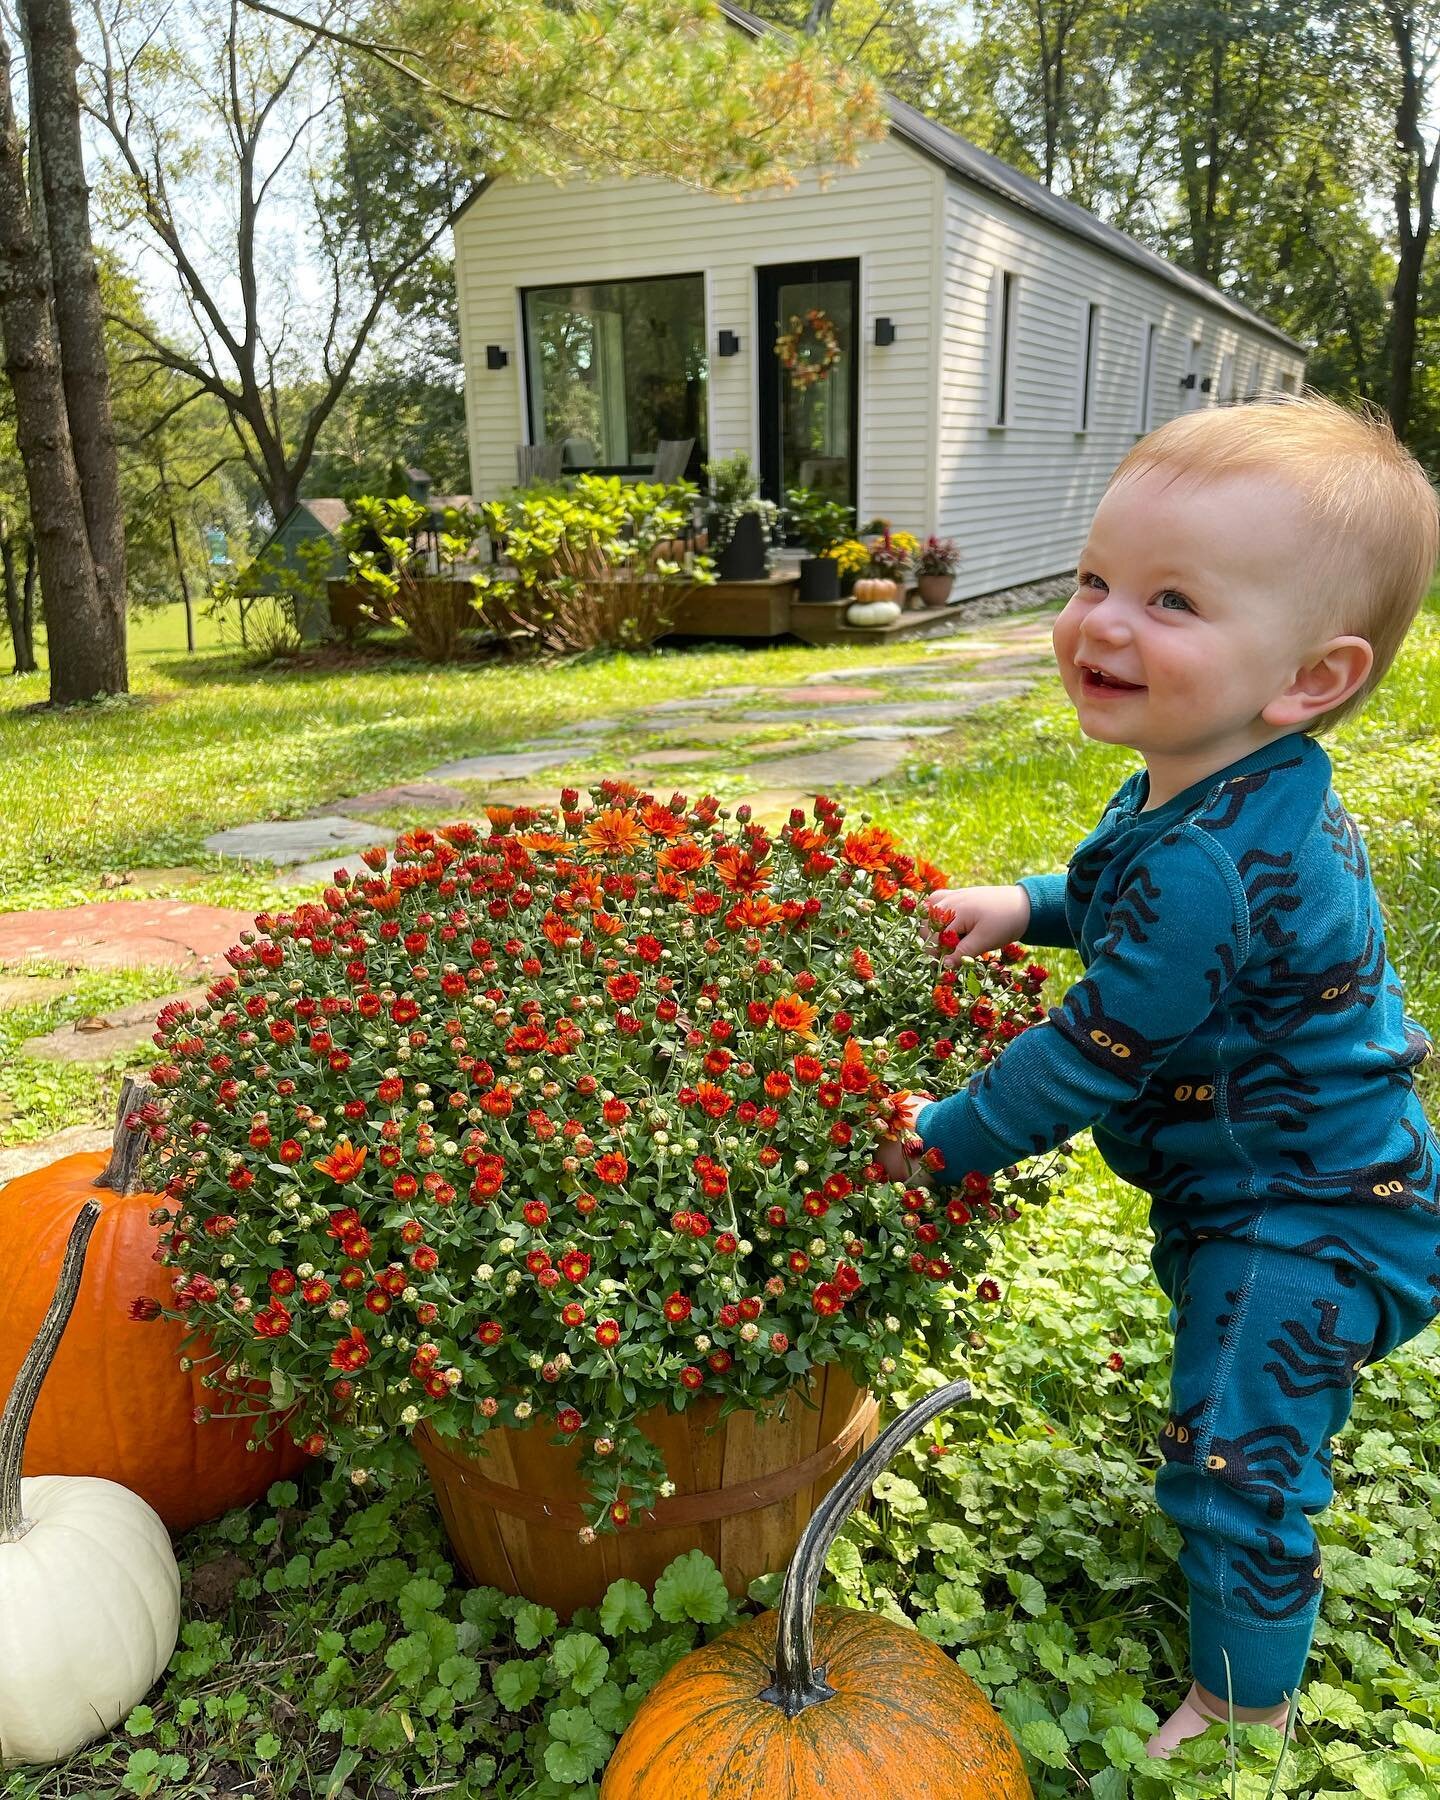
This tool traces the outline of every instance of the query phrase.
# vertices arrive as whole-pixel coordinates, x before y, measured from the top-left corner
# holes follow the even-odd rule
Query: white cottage
[[[571,471],[585,468],[639,475],[653,468],[659,442],[694,440],[687,471],[741,448],[753,455],[770,498],[795,485],[820,488],[897,527],[958,538],[964,559],[955,595],[966,598],[1066,571],[1111,469],[1137,436],[1183,409],[1300,387],[1305,349],[1261,316],[901,102],[890,100],[890,134],[828,180],[734,201],[658,180],[604,179],[563,185],[502,179],[475,201],[455,229],[472,491],[487,497],[515,485],[520,446]],[[778,335],[813,308],[831,325],[841,355],[823,380],[797,387],[774,351]],[[725,4],[740,29],[765,30],[754,16]]]

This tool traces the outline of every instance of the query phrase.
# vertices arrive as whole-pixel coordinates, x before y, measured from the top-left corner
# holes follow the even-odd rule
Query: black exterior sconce
[[[508,352],[500,346],[489,343],[486,347],[486,369],[493,371],[502,369],[508,365]]]
[[[734,356],[740,352],[740,340],[738,334],[728,329],[720,329],[718,333],[717,348],[717,355],[723,358]]]
[[[888,317],[876,317],[874,329],[874,342],[877,347],[888,347],[896,341],[896,329],[892,320]]]
[[[1193,389],[1196,385],[1196,374],[1192,371],[1180,377],[1179,386],[1183,389]]]
[[[1202,393],[1208,393],[1212,391],[1213,381],[1213,377],[1207,376],[1200,382],[1200,389]]]

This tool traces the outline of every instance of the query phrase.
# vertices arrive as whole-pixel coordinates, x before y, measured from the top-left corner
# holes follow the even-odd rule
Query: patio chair
[[[683,478],[695,441],[694,437],[684,440],[659,440],[651,479],[655,482],[665,484],[675,483]]]
[[[557,481],[562,473],[564,444],[558,443],[522,444],[516,446],[517,477],[518,485],[523,486],[536,480]]]

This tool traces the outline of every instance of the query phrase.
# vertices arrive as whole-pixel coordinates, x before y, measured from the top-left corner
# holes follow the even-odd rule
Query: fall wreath
[[[835,324],[823,310],[811,308],[803,316],[791,315],[787,330],[776,339],[775,350],[795,387],[805,389],[826,379],[841,358],[841,348]]]

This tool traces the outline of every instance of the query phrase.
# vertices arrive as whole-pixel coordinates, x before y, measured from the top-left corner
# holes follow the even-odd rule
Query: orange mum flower
[[[725,845],[714,853],[715,868],[722,884],[734,891],[745,893],[761,892],[769,884],[769,863],[757,864],[752,856],[733,845]]]
[[[872,871],[883,870],[888,866],[896,847],[894,835],[880,827],[872,826],[846,837],[842,853],[843,859],[856,868]]]
[[[542,831],[526,832],[518,838],[518,842],[526,851],[551,853],[563,851],[567,846],[568,840],[562,836],[551,832]]]
[[[364,1167],[368,1154],[368,1145],[356,1149],[347,1138],[341,1138],[327,1156],[316,1161],[313,1166],[341,1185],[354,1181]]]
[[[641,806],[640,817],[646,829],[654,836],[672,839],[685,835],[688,830],[688,821],[682,816],[678,816],[667,807],[653,801]]]
[[[748,893],[733,907],[727,916],[727,923],[735,929],[762,930],[782,916],[779,908],[761,895]]]
[[[609,856],[624,858],[635,854],[645,843],[645,831],[632,814],[619,808],[610,808],[586,825],[583,836],[586,854],[592,856]]]
[[[817,1009],[797,995],[787,994],[776,999],[772,1007],[771,1022],[782,1031],[808,1036],[812,1036],[814,1022],[817,1016]]]
[[[657,866],[673,874],[684,874],[693,873],[704,867],[710,860],[710,853],[704,846],[689,838],[666,845],[657,855]]]
[[[512,823],[515,816],[515,808],[498,804],[485,807],[485,814],[488,821],[495,830],[504,832]]]

